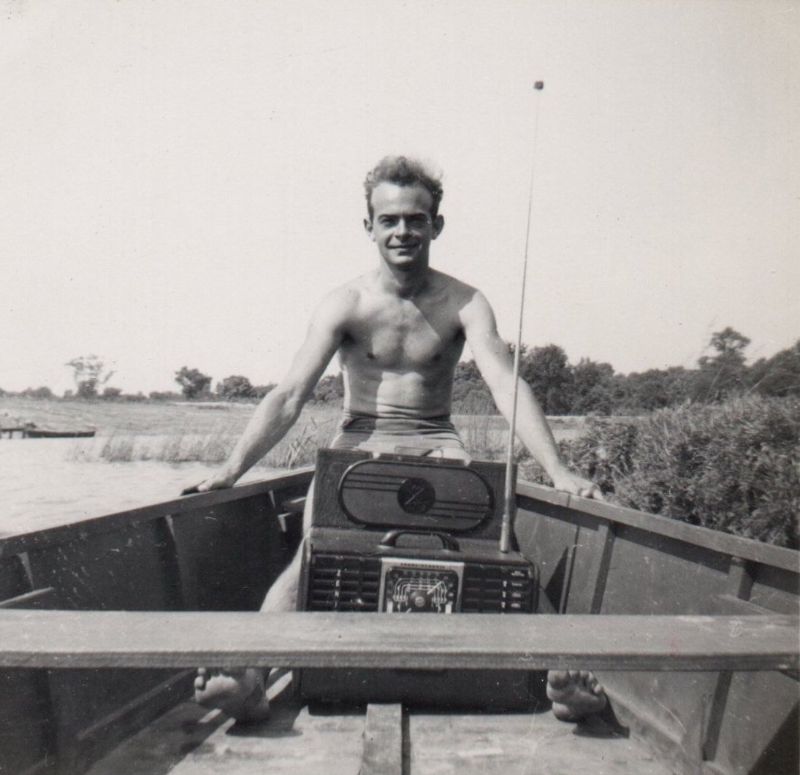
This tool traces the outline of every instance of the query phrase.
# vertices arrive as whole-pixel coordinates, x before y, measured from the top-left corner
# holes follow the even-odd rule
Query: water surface
[[[98,442],[90,439],[0,439],[0,537],[91,517],[99,516],[175,498],[183,488],[201,481],[215,467],[200,463],[172,464],[154,461],[113,463],[92,460],[91,447]],[[262,479],[269,474],[263,469],[257,469],[242,480]]]

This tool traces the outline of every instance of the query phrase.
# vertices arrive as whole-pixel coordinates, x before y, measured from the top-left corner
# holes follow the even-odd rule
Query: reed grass
[[[231,429],[228,420],[218,422],[209,430],[207,425],[201,425],[202,433],[191,429],[150,435],[122,430],[98,437],[91,442],[77,442],[70,454],[71,459],[88,462],[99,460],[114,463],[141,461],[153,461],[175,464],[200,462],[210,465],[219,465],[227,459],[240,435],[240,428]],[[335,432],[339,414],[337,410],[314,408],[303,415],[287,434],[256,466],[269,469],[288,469],[313,463],[318,448],[327,446]],[[502,417],[494,414],[466,414],[454,416],[453,421],[471,455],[476,459],[502,461],[506,456],[508,425]],[[515,445],[515,459],[519,461],[530,457],[524,447],[518,441]],[[574,433],[576,429],[571,426],[566,433]]]
[[[470,453],[473,457],[485,460],[499,460],[504,458],[507,445],[508,425],[502,417],[494,415],[469,414],[456,416],[454,420],[454,424]]]
[[[141,461],[155,461],[173,464],[200,462],[211,465],[221,465],[229,456],[240,434],[232,434],[226,426],[222,425],[211,432],[201,433],[186,432],[154,436],[117,432],[97,439],[91,444],[84,443],[74,445],[70,455],[71,459],[88,462],[99,460],[114,463]],[[327,446],[333,433],[334,425],[329,418],[320,419],[310,415],[301,423],[296,424],[276,446],[257,463],[256,467],[272,469],[289,469],[313,463],[317,448]]]
[[[689,523],[793,548],[800,547],[798,520],[800,509],[800,401],[794,398],[766,398],[750,395],[711,405],[689,404],[681,407],[659,410],[641,418],[590,420],[586,434],[575,441],[561,443],[562,455],[572,468],[595,481],[617,503]],[[532,463],[526,465],[524,476],[535,481],[548,482],[544,472]]]

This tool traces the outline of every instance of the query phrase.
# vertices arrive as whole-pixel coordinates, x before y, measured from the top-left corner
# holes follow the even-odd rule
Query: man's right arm
[[[338,289],[324,299],[313,315],[305,341],[296,354],[285,378],[261,401],[225,464],[213,475],[197,486],[183,492],[187,494],[232,486],[246,471],[275,446],[297,420],[304,405],[341,342],[345,324],[352,301],[352,292],[347,289]]]

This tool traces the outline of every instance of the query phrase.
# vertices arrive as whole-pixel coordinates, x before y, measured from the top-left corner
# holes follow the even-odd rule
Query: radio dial
[[[424,514],[432,508],[436,500],[436,494],[434,488],[428,480],[420,478],[405,478],[397,490],[397,499],[400,506],[405,512],[413,514]]]

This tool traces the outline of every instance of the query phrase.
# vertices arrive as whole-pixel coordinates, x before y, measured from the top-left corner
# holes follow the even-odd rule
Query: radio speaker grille
[[[533,593],[534,585],[531,570],[525,567],[474,563],[466,563],[464,570],[461,612],[467,613],[527,613],[533,610],[534,597]]]
[[[378,559],[356,556],[324,555],[312,555],[309,570],[309,576],[307,609],[314,611],[377,611],[380,580],[380,563]]]

